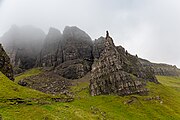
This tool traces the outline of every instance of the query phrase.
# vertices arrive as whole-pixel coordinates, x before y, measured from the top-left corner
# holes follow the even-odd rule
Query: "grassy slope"
[[[11,81],[4,75],[0,72],[0,98],[38,98],[45,97],[49,96],[45,94],[35,90],[30,89],[20,86],[12,81]]]
[[[154,119],[180,120],[180,95],[179,91],[180,85],[180,78],[158,76],[158,80],[163,84],[156,85],[158,84],[148,83],[148,87],[151,91],[148,96],[141,96],[135,95],[123,97],[115,96],[112,95],[108,96],[97,96],[93,97],[89,95],[88,88],[88,82],[83,82],[85,78],[82,79],[79,83],[75,80],[75,84],[72,88],[72,91],[75,92],[75,101],[68,103],[57,103],[44,104],[23,105],[25,104],[19,105],[11,105],[5,106],[0,107],[0,113],[5,120],[8,119],[22,120],[24,119],[28,120],[43,119],[50,119],[54,120],[63,119],[79,119],[77,120],[84,119],[118,119],[122,120],[131,119],[135,120],[136,119],[145,119],[149,120]],[[25,88],[21,87],[16,84],[11,82],[7,82],[8,80],[1,73],[0,76],[0,87],[4,87],[4,90],[0,88],[0,93],[5,92],[4,97],[8,97],[12,95],[16,95],[8,84],[18,87],[20,89],[17,95],[21,93],[23,97],[35,97],[44,96],[41,92],[33,91],[34,93],[28,94],[29,90]],[[155,100],[155,99],[148,101],[143,100],[146,98],[154,97],[155,96],[160,96],[161,100]],[[138,98],[130,104],[123,104],[127,101],[133,96]],[[25,73],[24,77],[29,76],[29,74]],[[2,81],[3,78],[4,83],[1,83]]]
[[[18,83],[19,81],[20,80],[24,78],[32,76],[37,75],[43,72],[42,71],[40,68],[34,68],[36,69],[32,69],[27,71],[22,74],[18,75],[15,79],[15,82]]]

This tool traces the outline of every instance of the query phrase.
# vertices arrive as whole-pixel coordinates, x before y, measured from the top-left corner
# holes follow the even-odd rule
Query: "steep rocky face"
[[[13,71],[12,67],[10,63],[10,59],[3,48],[1,44],[0,45],[0,71],[5,75],[11,80],[14,80]]]
[[[60,75],[66,78],[71,79],[75,79],[83,77],[86,74],[91,70],[91,66],[93,62],[93,58],[92,51],[93,44],[91,39],[88,34],[76,27],[65,27],[62,36],[59,31],[54,29],[49,31],[49,32],[46,38],[45,43],[41,51],[41,52],[38,62],[37,60],[37,64],[38,66],[49,67],[54,67],[55,71]]]
[[[75,79],[83,77],[86,74],[91,70],[91,66],[93,62],[92,47],[93,44],[91,39],[88,34],[76,27],[65,27],[64,31],[63,32],[62,50],[62,56],[63,64],[57,67],[56,71],[57,71],[63,76],[66,78],[71,79]]]
[[[56,67],[55,72],[56,73],[63,77],[70,79],[77,79],[82,77],[86,75],[91,69],[92,62],[87,61],[82,59],[76,59],[74,60],[70,60],[63,63]]]
[[[93,44],[93,56],[95,59],[99,59],[101,53],[105,48],[104,44],[105,40],[105,38],[103,37],[101,37],[97,39],[96,38]]]
[[[61,53],[59,54],[58,55],[58,51],[61,51],[62,53],[61,49],[62,33],[61,35],[60,31],[54,28],[50,28],[48,33],[44,41],[44,44],[41,51],[39,57],[38,55],[37,66],[50,67],[55,66],[56,62],[62,63],[62,57]],[[57,58],[60,58],[58,61]]]
[[[147,60],[143,59],[140,58],[139,60],[144,67],[151,67],[154,71],[156,75],[169,76],[180,76],[180,68],[179,70],[176,66],[165,64],[158,63],[160,64],[156,63],[152,63]]]
[[[3,35],[0,39],[6,50],[8,55],[10,56],[12,65],[16,68],[23,70],[28,69],[34,67],[37,57],[41,49],[42,43],[45,36],[44,32],[41,30],[37,28],[35,28],[31,26],[24,26],[22,27],[12,26],[10,30]]]
[[[121,46],[116,46],[116,48],[120,57],[121,57],[120,62],[124,63],[122,65],[123,72],[124,71],[130,73],[139,78],[140,78],[153,82],[158,83],[158,82],[155,76],[154,71],[150,66],[148,67],[143,66],[139,60],[140,59],[136,56],[134,56],[128,53],[127,50],[126,50]],[[94,41],[93,50],[93,54],[95,59],[99,59],[102,52],[104,51],[105,47],[105,40],[107,40],[103,37],[100,37],[100,38]]]
[[[63,32],[63,43],[62,47],[63,51],[63,60],[64,62],[70,60],[78,59],[82,59],[92,61],[93,57],[92,59],[92,46],[93,44],[91,39],[88,34],[87,34],[83,31],[76,27],[65,27],[64,31]]]
[[[139,78],[141,78],[149,81],[152,82],[158,83],[158,82],[155,76],[154,71],[151,67],[147,67],[143,66],[139,60],[138,56],[136,56],[138,55],[134,56],[130,54],[121,46],[118,46],[116,47],[122,59],[123,63],[124,63],[122,67],[123,67],[123,70],[134,75],[135,76]]]
[[[95,61],[92,67],[91,75],[92,77],[90,81],[90,92],[92,96],[103,94],[115,94],[120,95],[139,94],[145,94],[147,93],[147,89],[145,87],[144,89],[145,81],[139,79],[131,74],[127,73],[128,72],[123,71],[123,60],[117,49],[114,44],[112,38],[108,36],[108,32],[104,43],[105,48],[101,54],[99,60]]]

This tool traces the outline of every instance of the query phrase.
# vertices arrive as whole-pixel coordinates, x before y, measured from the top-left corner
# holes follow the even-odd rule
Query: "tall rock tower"
[[[109,35],[108,30],[106,33],[106,36],[104,44],[105,48],[101,54],[100,53],[100,58],[96,61],[94,63],[92,67],[90,85],[90,92],[92,96],[94,96],[102,94],[115,94],[120,95],[139,94],[145,94],[147,93],[147,89],[143,86],[145,86],[145,81],[142,79],[138,78],[135,76],[123,70],[124,60],[121,56],[113,42],[113,40]]]

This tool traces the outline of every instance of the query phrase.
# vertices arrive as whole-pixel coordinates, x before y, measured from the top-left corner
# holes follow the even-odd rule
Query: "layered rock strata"
[[[92,96],[94,96],[104,94],[115,94],[120,95],[139,94],[145,94],[147,93],[147,89],[143,86],[145,86],[145,81],[138,78],[129,73],[125,72],[123,69],[123,60],[116,47],[115,46],[111,37],[110,38],[107,32],[107,35],[105,39],[105,43],[104,44],[105,48],[101,54],[98,60],[94,62],[93,66],[92,67],[90,85],[90,92]]]

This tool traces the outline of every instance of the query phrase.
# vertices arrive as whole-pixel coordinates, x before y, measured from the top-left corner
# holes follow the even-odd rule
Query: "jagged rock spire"
[[[134,77],[129,73],[128,73],[123,70],[123,66],[125,61],[123,63],[121,56],[113,42],[113,40],[109,35],[108,30],[106,33],[105,43],[105,47],[101,54],[99,59],[92,65],[91,77],[90,84],[90,92],[92,96],[94,96],[104,94],[115,94],[120,95],[139,94],[146,94],[148,89],[144,88],[145,84],[144,81],[142,81],[134,76]]]
[[[109,36],[109,33],[110,32],[106,31],[106,40]]]

